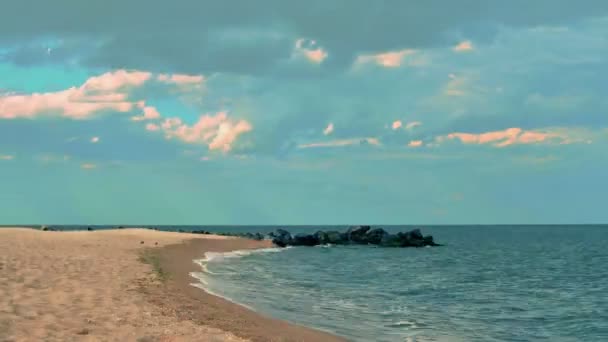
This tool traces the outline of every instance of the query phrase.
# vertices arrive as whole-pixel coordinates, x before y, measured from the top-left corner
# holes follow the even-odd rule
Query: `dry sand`
[[[127,229],[103,231],[54,232],[20,228],[0,228],[0,341],[244,341],[340,341],[341,339],[313,330],[264,317],[242,307],[206,293],[190,285],[196,281],[187,273],[198,270],[192,259],[203,257],[204,251],[227,251],[239,249],[265,247],[269,243],[216,236],[173,233],[142,229]],[[146,255],[149,263],[141,263],[141,255]]]

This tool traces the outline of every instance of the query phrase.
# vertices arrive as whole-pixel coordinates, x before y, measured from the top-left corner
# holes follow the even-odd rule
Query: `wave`
[[[190,276],[198,280],[198,283],[191,283],[190,285],[201,289],[211,295],[219,297],[231,302],[242,306],[253,311],[257,311],[254,308],[238,302],[233,299],[210,290],[209,287],[208,277],[218,274],[209,270],[207,266],[212,262],[220,262],[229,259],[239,258],[256,254],[281,252],[293,248],[292,245],[284,248],[278,248],[274,247],[270,248],[239,250],[227,252],[205,252],[204,257],[205,258],[192,260],[193,262],[199,265],[203,272],[190,272]]]

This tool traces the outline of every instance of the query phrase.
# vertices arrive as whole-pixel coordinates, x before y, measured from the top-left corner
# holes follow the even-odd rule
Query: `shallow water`
[[[476,227],[421,227],[424,234],[433,233],[437,242],[448,244],[441,248],[399,249],[364,247],[296,247],[277,252],[233,253],[225,255],[211,255],[202,263],[208,272],[197,273],[206,289],[269,315],[336,333],[355,341],[608,341],[608,226],[546,226]]]

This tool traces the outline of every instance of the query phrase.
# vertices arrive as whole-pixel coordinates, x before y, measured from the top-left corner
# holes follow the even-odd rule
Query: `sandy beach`
[[[97,231],[57,232],[20,228],[0,228],[0,341],[281,341],[343,341],[332,335],[263,316],[190,285],[196,281],[188,273],[201,270],[191,260],[203,257],[205,251],[228,251],[243,249],[269,247],[269,242],[208,235],[183,234],[142,229],[124,229]]]

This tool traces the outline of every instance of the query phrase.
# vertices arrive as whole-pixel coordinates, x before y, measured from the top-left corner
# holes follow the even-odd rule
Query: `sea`
[[[437,242],[446,246],[419,248],[381,248],[369,246],[330,246],[280,248],[224,253],[208,253],[195,261],[201,265],[201,271],[192,274],[194,285],[263,314],[333,333],[354,341],[468,342],[515,341],[568,341],[608,342],[608,225],[504,226],[381,226],[391,233],[420,227],[424,235],[432,234]],[[164,230],[203,229],[215,232],[268,232],[278,228],[265,226],[235,227],[156,227]],[[335,229],[344,230],[349,227],[298,227],[283,227],[293,233]]]

